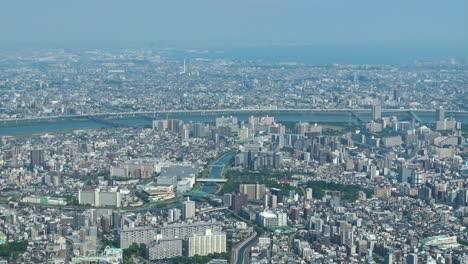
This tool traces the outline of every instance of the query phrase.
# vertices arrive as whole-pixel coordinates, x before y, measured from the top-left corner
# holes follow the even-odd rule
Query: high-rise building
[[[266,188],[264,184],[260,184],[256,183],[257,184],[240,184],[239,188],[239,192],[245,194],[247,194],[247,199],[250,200],[258,200],[262,199],[263,195],[265,194]]]
[[[277,200],[276,200],[278,203],[282,203],[283,201],[283,194],[281,189],[275,188],[270,188],[270,192],[271,194],[276,196]]]
[[[206,125],[203,123],[194,123],[190,126],[191,130],[191,131],[194,137],[204,137],[206,136],[206,132],[205,129]]]
[[[436,110],[436,121],[444,121],[445,117],[445,112],[443,107],[441,106],[437,109]]]
[[[153,120],[153,128],[154,130],[158,130],[163,131],[168,129],[168,120]]]
[[[395,101],[399,101],[400,96],[400,92],[395,88],[393,90],[393,100]]]
[[[248,200],[247,194],[237,193],[239,194],[236,194],[232,195],[232,200],[231,209],[237,213],[240,212],[241,207],[247,204],[247,198]]]
[[[209,229],[202,235],[194,234],[188,237],[187,242],[187,256],[192,257],[196,255],[205,256],[209,254],[218,253],[222,253],[226,252],[226,234],[221,232],[214,232]]]
[[[190,132],[189,128],[184,125],[180,130],[180,132],[179,133],[182,140],[186,140],[189,139],[190,135]]]
[[[121,207],[121,193],[117,191],[101,191],[98,189],[94,190],[80,190],[78,197],[80,205],[89,205],[97,207],[108,206]]]
[[[182,215],[184,220],[190,219],[195,217],[195,202],[190,200],[189,196],[187,199],[188,200],[184,202],[183,205]]]
[[[201,235],[205,234],[205,231],[209,229],[213,230],[213,232],[222,232],[222,226],[221,222],[211,221],[213,222],[205,222],[183,223],[179,223],[167,225],[160,227],[160,233],[163,238],[178,238],[185,239],[189,236],[196,234]]]
[[[78,197],[80,206],[81,205],[90,205],[95,206],[98,202],[99,204],[99,200],[97,196],[97,192],[94,190],[80,190]]]
[[[228,193],[226,194],[224,194],[222,199],[223,203],[224,206],[231,207],[232,203],[232,194]]]
[[[168,222],[170,223],[175,222],[179,220],[180,220],[181,216],[181,210],[177,208],[173,208],[168,210]]]
[[[150,243],[147,248],[146,255],[150,261],[163,259],[172,258],[183,255],[183,240],[179,238],[158,238],[158,239]]]
[[[30,167],[33,168],[36,166],[44,166],[45,164],[45,154],[43,149],[35,149],[30,151]]]
[[[112,225],[114,229],[118,229],[121,228],[122,224],[122,216],[120,211],[113,211],[112,214]]]
[[[278,199],[277,195],[272,194],[270,197],[270,207],[273,208],[277,208],[278,204]]]
[[[389,251],[385,257],[384,259],[384,263],[387,264],[392,264],[396,261],[395,260],[394,252],[390,250]]]
[[[129,247],[134,243],[141,244],[139,243],[147,244],[147,245],[151,242],[155,240],[157,235],[157,229],[152,227],[134,227],[136,228],[122,229],[121,229],[119,234],[120,242],[120,248],[125,249]]]
[[[171,119],[169,119],[168,122],[168,130],[174,132],[179,132],[181,127],[183,123],[181,120]]]
[[[118,192],[106,191],[101,191],[98,193],[99,197],[99,204],[96,206],[110,206],[121,207],[121,193],[117,191]]]
[[[372,119],[373,121],[377,121],[381,119],[381,106],[380,102],[378,102],[372,105]]]
[[[239,139],[242,140],[240,141],[245,140],[249,138],[249,129],[246,127],[242,127],[239,131]]]

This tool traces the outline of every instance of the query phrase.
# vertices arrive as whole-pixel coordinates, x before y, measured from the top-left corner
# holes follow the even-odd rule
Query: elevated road
[[[331,112],[340,113],[344,112],[365,113],[370,112],[370,109],[348,109],[342,108],[338,109],[334,108],[326,109],[300,109],[278,108],[271,108],[253,109],[247,108],[245,109],[216,109],[194,110],[169,110],[147,111],[119,112],[105,112],[70,115],[40,116],[24,118],[7,118],[0,119],[0,122],[36,121],[44,120],[63,119],[98,117],[117,117],[138,116],[142,116],[146,118],[157,115],[184,114],[230,114],[255,113],[259,114],[264,113],[324,113]],[[415,113],[418,112],[435,112],[435,109],[382,109],[382,112],[406,112],[411,111]],[[455,111],[446,111],[452,113],[459,113],[468,114],[468,111],[462,110],[457,110]]]
[[[231,257],[231,263],[236,264],[243,264],[244,262],[244,250],[240,250],[243,248],[247,246],[251,241],[257,237],[257,232],[253,231],[255,232],[249,237],[245,240],[236,246],[233,251]]]
[[[213,208],[200,211],[199,213],[206,213],[216,211],[228,210],[230,208],[226,207],[215,207],[217,208]]]

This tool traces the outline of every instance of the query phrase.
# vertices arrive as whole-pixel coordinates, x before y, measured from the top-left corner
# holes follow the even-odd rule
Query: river
[[[95,121],[84,119],[66,119],[64,120],[58,120],[47,122],[23,122],[16,124],[0,124],[0,136],[18,136],[36,134],[52,133],[56,132],[104,128],[109,127],[109,124],[102,123]],[[308,113],[274,113],[270,114],[279,122],[301,122],[299,121],[324,123],[331,122],[356,122],[349,112],[316,112],[312,113]],[[156,116],[155,119],[176,118],[188,123],[193,122],[214,123],[217,116],[208,114],[197,115],[185,114],[186,115],[160,116]],[[125,118],[113,118],[112,121],[125,126],[144,127],[153,125],[151,119],[146,117],[129,117]],[[418,112],[417,114],[423,122],[429,123],[433,123],[435,115],[433,112]],[[463,123],[468,123],[468,115],[463,113],[446,113],[446,117],[453,117],[457,120]],[[409,114],[402,112],[397,113],[383,113],[383,116],[394,115],[401,119],[409,119]],[[250,113],[235,114],[239,121],[248,122],[248,119],[252,114]],[[365,121],[370,120],[370,113],[359,113],[359,116]],[[256,116],[263,116],[266,114],[254,114]]]
[[[232,151],[225,154],[221,156],[221,157],[211,164],[210,168],[210,172],[208,176],[208,178],[213,179],[217,179],[222,178],[222,173],[224,168],[229,161],[236,155],[236,151]],[[215,193],[218,187],[218,185],[213,183],[205,183],[201,189],[204,192],[211,194]]]

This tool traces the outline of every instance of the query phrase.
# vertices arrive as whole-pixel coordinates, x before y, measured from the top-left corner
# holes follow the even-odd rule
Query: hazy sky
[[[244,46],[272,44],[289,45],[321,45],[342,46],[365,45],[371,47],[406,47],[445,50],[456,49],[459,54],[468,54],[468,0],[462,0],[229,0],[164,0],[129,0],[125,1],[113,0],[88,0],[66,1],[33,0],[29,1],[15,0],[0,2],[0,45],[9,45],[21,43],[41,44],[58,46],[63,45],[110,45],[123,46],[132,44],[146,46],[152,42],[158,45],[174,45],[186,47],[211,47]]]

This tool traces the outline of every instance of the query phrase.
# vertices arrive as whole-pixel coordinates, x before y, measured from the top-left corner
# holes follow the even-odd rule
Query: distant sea
[[[81,51],[98,49],[118,51],[124,49],[152,49],[155,54],[161,54],[164,59],[167,55],[174,59],[193,59],[197,58],[216,59],[227,59],[241,61],[261,61],[269,63],[294,62],[313,65],[335,64],[411,64],[417,61],[433,62],[450,61],[453,57],[457,62],[468,63],[468,47],[461,45],[456,46],[438,45],[424,43],[419,45],[380,45],[373,43],[368,43],[360,45],[352,44],[348,45],[298,44],[291,45],[283,44],[274,44],[243,46],[238,44],[226,45],[210,45],[194,47],[187,45],[175,45],[160,43],[137,42],[119,43],[114,42],[98,43],[70,43],[66,42],[62,43],[37,43],[33,42],[19,43],[5,43],[0,43],[0,49],[5,51],[31,49],[63,49],[71,51]]]
[[[468,49],[462,47],[450,49],[420,47],[414,48],[389,48],[361,46],[346,47],[328,46],[322,46],[318,47],[314,46],[257,46],[251,47],[221,48],[217,50],[212,49],[208,50],[199,49],[188,52],[178,52],[173,55],[179,59],[193,59],[197,58],[216,59],[226,59],[244,61],[259,61],[275,63],[287,63],[294,62],[313,65],[324,64],[411,64],[417,61],[429,61],[433,62],[448,61],[453,58],[458,62],[466,62],[468,57]]]

